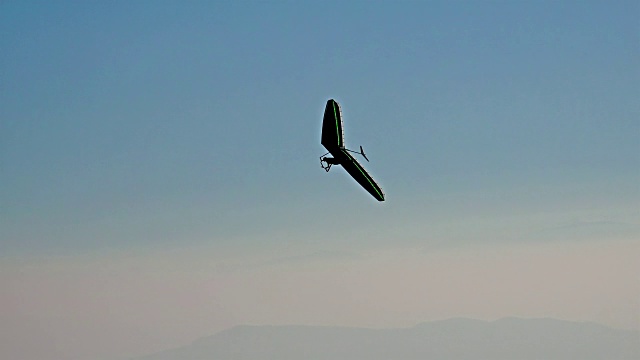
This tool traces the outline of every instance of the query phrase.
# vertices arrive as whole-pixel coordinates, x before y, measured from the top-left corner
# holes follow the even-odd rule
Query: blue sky
[[[137,254],[151,258],[156,254],[190,249],[242,267],[250,257],[308,259],[309,254],[352,256],[408,248],[429,252],[442,248],[470,249],[481,244],[512,247],[589,240],[590,245],[629,241],[637,255],[640,230],[640,48],[637,1],[491,2],[235,2],[8,2],[0,4],[0,262],[13,271],[52,257],[65,264]],[[342,106],[347,147],[363,146],[372,162],[364,164],[386,192],[387,202],[377,203],[338,167],[326,175],[319,165],[321,116],[328,98],[335,98]]]
[[[345,213],[373,206],[350,181],[317,172],[319,121],[325,100],[334,97],[343,104],[347,145],[364,145],[375,161],[369,166],[389,195],[384,218],[404,217],[409,200],[462,192],[487,196],[487,209],[500,191],[520,190],[517,208],[546,195],[549,202],[574,185],[586,186],[584,198],[607,197],[611,202],[638,200],[638,93],[638,32],[633,3],[469,3],[459,7],[442,3],[366,3],[309,5],[292,3],[192,4],[136,2],[105,5],[16,3],[3,4],[2,183],[4,242],[8,252],[80,251],[136,245],[155,246],[192,231],[204,236],[237,232],[241,224],[213,224],[224,214],[286,204],[272,216],[275,223],[303,211],[315,217],[329,216],[323,198],[346,203]],[[113,226],[120,228],[113,236],[101,236]]]

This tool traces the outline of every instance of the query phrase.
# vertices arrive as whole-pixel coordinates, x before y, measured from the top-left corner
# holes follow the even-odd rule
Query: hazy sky
[[[57,1],[4,1],[0,3],[0,357],[16,359],[117,359],[173,347],[238,324],[313,324],[382,327],[411,326],[419,322],[460,316],[492,320],[503,316],[546,317],[592,321],[623,328],[640,328],[640,4],[636,1],[309,2]],[[326,175],[319,165],[321,114],[329,97],[342,104],[347,147],[363,146],[372,162],[364,164],[384,190],[388,201],[379,204],[338,166]]]

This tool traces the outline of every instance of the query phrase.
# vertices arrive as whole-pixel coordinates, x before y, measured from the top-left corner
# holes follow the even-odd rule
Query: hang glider
[[[329,151],[320,157],[321,167],[328,172],[332,165],[340,165],[366,190],[375,198],[379,201],[384,201],[384,194],[381,188],[351,154],[352,153],[361,154],[367,161],[369,161],[364,152],[362,146],[360,146],[360,152],[347,149],[344,144],[344,135],[343,124],[340,106],[335,100],[331,99],[327,101],[325,109],[322,128],[321,144]],[[334,157],[326,157],[329,153]]]

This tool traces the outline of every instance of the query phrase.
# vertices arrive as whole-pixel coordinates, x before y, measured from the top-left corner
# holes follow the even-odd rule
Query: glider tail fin
[[[365,154],[363,150],[362,146],[360,146],[360,153],[367,161],[368,163],[369,161],[369,160]]]

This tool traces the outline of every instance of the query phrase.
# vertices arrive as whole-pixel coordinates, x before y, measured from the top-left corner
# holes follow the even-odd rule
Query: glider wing
[[[359,163],[350,153],[343,149],[341,151],[345,158],[340,164],[357,182],[375,198],[379,201],[384,201],[384,193],[380,187]]]
[[[344,147],[344,138],[343,125],[340,107],[338,103],[335,100],[331,99],[327,101],[325,109],[322,128],[321,143],[327,150],[332,152]]]

